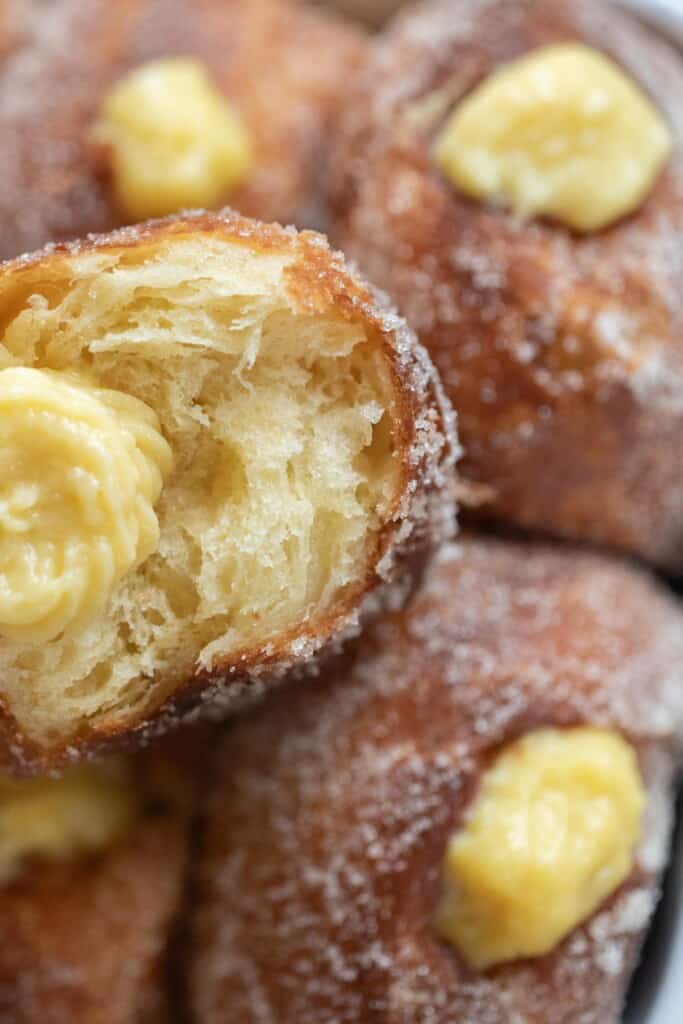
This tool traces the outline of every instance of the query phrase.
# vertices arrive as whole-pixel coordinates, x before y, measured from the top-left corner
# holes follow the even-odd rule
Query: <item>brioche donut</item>
[[[0,954],[0,1020],[20,1024],[132,1024],[162,1019],[163,996],[160,974],[167,937],[180,894],[183,859],[178,834],[163,821],[138,829],[126,843],[117,845],[99,857],[76,865],[51,865],[0,891],[2,950]]]
[[[0,200],[0,258],[6,259],[54,240],[67,240],[189,207],[222,206],[227,202],[251,217],[310,225],[318,206],[317,181],[323,137],[347,78],[351,76],[364,47],[361,31],[339,21],[331,12],[309,11],[287,0],[139,0],[113,4],[105,0],[54,0],[47,15],[41,0],[9,0],[3,6],[0,43],[5,51],[0,72],[0,129],[3,139],[2,168],[3,188]],[[109,93],[130,73],[170,56],[196,61],[196,74],[208,76],[210,87],[227,100],[248,135],[250,158],[244,175],[214,200],[179,189],[177,205],[131,213],[117,201],[109,151],[98,143],[96,129]],[[165,106],[137,102],[135,113],[150,120],[139,125],[147,136],[173,127],[172,118],[187,100],[187,81],[179,79]],[[210,109],[204,118],[200,109],[197,115],[209,135],[214,125]],[[178,171],[173,158],[165,161],[168,176]],[[206,155],[200,146],[195,163],[201,163]],[[157,193],[163,192],[163,178],[157,182]]]
[[[169,938],[183,896],[189,819],[193,800],[193,780],[187,773],[197,756],[182,748],[177,746],[125,761],[112,761],[71,768],[62,779],[1,780],[0,785],[0,938],[0,1020],[20,1024],[144,1024],[167,1020],[165,968]],[[6,856],[10,839],[27,855],[22,863]],[[117,807],[117,822],[112,818],[112,803]]]
[[[671,820],[671,783],[683,702],[681,610],[644,574],[593,554],[545,546],[472,538],[445,547],[406,610],[388,615],[365,633],[357,652],[310,691],[292,686],[229,731],[214,763],[196,891],[191,986],[196,1024],[260,1024],[381,1021],[440,1024],[616,1024],[630,974],[657,896]],[[636,763],[647,793],[638,848],[620,865],[620,883],[588,915],[581,909],[572,928],[545,953],[477,969],[440,935],[435,920],[442,896],[442,863],[452,837],[460,834],[483,794],[492,767],[527,743],[598,742],[605,749],[603,729],[623,764],[610,786],[627,788]],[[514,929],[524,945],[533,920],[552,918],[571,886],[574,827],[586,829],[579,814],[525,837],[525,821],[535,822],[530,795],[530,810],[511,830],[536,873],[520,880],[510,864],[494,875],[493,888],[508,877],[521,883],[500,898],[495,925]],[[618,814],[600,840],[614,845],[642,807],[643,792],[630,802],[616,798]],[[610,795],[587,807],[598,823],[609,819]],[[593,784],[582,763],[568,764],[578,790]],[[493,831],[490,818],[482,836],[510,852],[506,832]],[[610,862],[603,849],[586,882],[591,886]],[[476,876],[485,860],[480,854],[469,864]],[[516,899],[526,904],[526,912],[509,915]],[[550,866],[546,873],[533,859],[545,854]],[[525,795],[539,784],[525,777]]]
[[[429,350],[458,412],[463,449],[462,476],[491,489],[479,517],[624,549],[672,571],[683,569],[683,404],[683,307],[679,282],[683,253],[683,115],[678,99],[683,91],[682,58],[629,15],[597,0],[569,4],[556,0],[435,0],[407,10],[378,39],[367,69],[350,89],[330,165],[331,237],[396,301]],[[638,91],[638,117],[645,107],[658,137],[669,131],[671,151],[658,175],[641,179],[631,212],[599,229],[577,230],[547,216],[520,213],[504,201],[488,202],[465,193],[442,168],[455,163],[463,180],[487,176],[519,191],[522,184],[552,186],[530,162],[497,165],[495,144],[521,147],[534,126],[528,106],[530,62],[550,53],[576,62],[556,105],[572,127],[584,114],[561,106],[587,99],[593,74],[600,76],[598,97],[608,71],[623,96]],[[650,146],[619,119],[623,104],[614,102],[615,131],[605,124],[592,141],[598,152],[576,155],[559,127],[553,136],[552,109],[536,138],[565,147],[566,158],[553,168],[570,194],[556,197],[586,217],[597,194],[607,202],[632,167],[650,159]],[[511,73],[518,74],[517,92],[502,96],[500,87]],[[457,144],[449,148],[447,132],[461,113]],[[505,134],[506,116],[521,121],[511,141]],[[585,82],[577,70],[577,52],[589,71]],[[604,142],[606,171],[599,170]],[[540,198],[532,191],[528,207]]]
[[[40,252],[0,267],[0,410],[6,435],[0,453],[0,691],[4,758],[14,767],[34,768],[72,759],[103,744],[143,737],[153,719],[163,728],[200,703],[228,708],[248,688],[252,694],[290,669],[310,665],[327,644],[356,629],[362,613],[388,598],[398,602],[430,549],[453,530],[454,421],[428,358],[402,320],[382,305],[318,235],[262,225],[228,212],[171,219]]]

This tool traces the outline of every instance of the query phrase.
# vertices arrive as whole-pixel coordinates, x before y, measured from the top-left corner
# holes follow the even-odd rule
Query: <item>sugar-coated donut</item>
[[[645,574],[593,554],[541,545],[468,538],[444,548],[421,590],[403,612],[391,614],[368,630],[356,654],[311,690],[291,687],[229,731],[217,756],[196,894],[191,985],[196,1024],[377,1023],[434,1024],[615,1024],[657,893],[670,835],[672,770],[678,755],[683,698],[681,613],[674,601]],[[634,751],[647,792],[641,842],[622,885],[548,954],[476,971],[438,935],[433,923],[440,896],[440,869],[449,838],[464,824],[492,761],[515,741],[549,728],[568,736],[579,725],[612,731]]]
[[[198,737],[125,760],[75,767],[63,779],[0,781],[0,813],[3,850],[9,826],[24,826],[19,840],[28,846],[26,824],[35,813],[42,816],[34,826],[47,837],[45,815],[52,814],[52,840],[63,830],[64,847],[32,855],[11,879],[3,879],[0,891],[0,1020],[19,1024],[139,1024],[167,1020],[169,992],[167,973],[170,942],[183,897],[188,855],[189,830],[200,773],[197,753],[192,748]],[[130,821],[106,842],[103,833],[90,849],[67,849],[79,817],[83,833],[93,837],[92,818],[105,813],[113,792],[106,775],[114,773],[127,788],[132,810]],[[4,813],[9,800],[13,815]]]
[[[331,160],[329,193],[334,239],[398,304],[431,353],[458,412],[464,450],[463,476],[490,487],[489,499],[479,514],[526,528],[622,548],[670,570],[683,569],[683,305],[679,280],[683,261],[683,116],[678,98],[683,92],[682,57],[629,14],[599,0],[433,0],[403,11],[378,39],[367,69],[350,88]],[[669,125],[673,143],[672,153],[645,198],[633,212],[601,230],[578,233],[543,217],[521,218],[506,207],[467,197],[439,168],[434,145],[459,103],[511,62],[552,45],[578,42],[609,57],[647,97]]]
[[[93,141],[105,96],[125,75],[157,59],[177,56],[198,61],[214,85],[242,117],[249,135],[251,156],[248,174],[235,190],[219,197],[218,206],[228,202],[249,216],[309,226],[316,220],[317,186],[324,133],[364,48],[361,31],[339,21],[332,12],[308,10],[287,0],[136,0],[119,4],[101,0],[55,0],[47,10],[41,0],[7,0],[0,25],[0,130],[4,141],[1,161],[3,186],[0,202],[0,258],[6,259],[54,240],[67,240],[140,220],[117,206],[107,157]],[[184,201],[183,207],[211,205],[205,202]],[[176,212],[177,208],[149,212],[146,216]],[[168,99],[177,108],[182,95]]]
[[[161,1011],[164,999],[159,972],[171,922],[179,901],[182,876],[183,852],[177,832],[163,821],[139,829],[124,843],[114,847],[99,858],[76,865],[50,865],[0,891],[2,950],[0,954],[0,1019],[18,1024],[121,1024],[158,1019],[151,1015]]]
[[[67,246],[52,247],[0,267],[0,403],[5,433],[0,455],[0,648],[3,758],[10,765],[36,768],[77,758],[94,747],[141,738],[152,721],[168,725],[198,704],[228,706],[291,669],[312,664],[325,647],[357,628],[361,616],[386,600],[401,601],[429,550],[454,529],[453,464],[456,452],[453,417],[428,358],[403,321],[380,302],[318,235],[263,225],[226,212],[162,221]]]

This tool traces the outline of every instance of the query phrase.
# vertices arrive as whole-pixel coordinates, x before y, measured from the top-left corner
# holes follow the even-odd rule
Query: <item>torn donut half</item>
[[[226,212],[180,216],[45,250],[0,266],[0,628],[1,755],[10,767],[43,768],[168,725],[200,703],[231,707],[241,695],[317,659],[324,648],[356,628],[363,613],[388,597],[398,602],[429,551],[454,529],[453,465],[457,452],[453,416],[428,357],[408,328],[318,235],[265,225]]]

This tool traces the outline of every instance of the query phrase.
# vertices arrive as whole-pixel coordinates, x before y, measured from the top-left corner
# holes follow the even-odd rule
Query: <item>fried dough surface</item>
[[[182,910],[195,810],[204,779],[206,745],[212,743],[211,731],[200,726],[161,742],[152,751],[86,766],[85,771],[111,773],[127,784],[133,813],[126,829],[98,848],[68,850],[67,844],[27,856],[20,870],[0,887],[0,1020],[5,1024],[158,1024],[169,1021],[172,967],[170,958],[177,920]],[[71,814],[80,812],[94,815],[94,792],[86,790],[81,798],[72,782],[83,774],[83,765],[69,771],[67,780],[50,779],[52,793],[66,780],[65,799],[71,803]],[[44,780],[10,780],[15,803],[21,799],[21,787],[28,787],[29,797]],[[63,816],[66,810],[53,800],[52,810]],[[106,801],[110,795],[104,786],[100,796]],[[3,816],[3,830],[12,823]]]
[[[58,0],[47,7],[38,0],[5,0],[0,28],[0,45],[4,50],[0,76],[0,128],[4,141],[0,167],[4,186],[0,200],[0,258],[8,258],[45,244],[110,230],[130,221],[115,202],[108,158],[95,143],[93,130],[101,116],[105,96],[124,75],[148,62],[174,56],[195,58],[245,122],[253,155],[248,178],[237,190],[220,198],[252,217],[318,226],[318,179],[324,133],[365,46],[360,31],[324,11],[309,11],[287,0],[124,0],[114,3],[103,0]]]
[[[330,166],[329,195],[335,240],[398,304],[427,346],[458,409],[465,454],[463,476],[491,488],[490,500],[479,511],[488,519],[625,549],[672,571],[683,567],[683,449],[678,441],[683,424],[683,307],[679,282],[683,256],[683,118],[677,98],[683,90],[681,56],[626,13],[604,3],[470,0],[434,1],[406,9],[377,40],[367,69],[349,92]],[[523,220],[505,208],[468,199],[437,169],[433,144],[457,104],[502,66],[542,47],[578,41],[606,55],[640,87],[667,121],[673,137],[673,152],[644,202],[633,214],[600,231],[579,235],[542,218]]]
[[[293,687],[229,732],[217,757],[201,865],[194,931],[193,998],[197,1024],[239,1024],[413,1022],[445,1024],[508,1024],[513,1019],[530,1024],[617,1024],[629,977],[658,894],[658,878],[666,859],[671,818],[671,787],[683,709],[681,613],[674,600],[646,575],[596,555],[546,546],[470,538],[446,549],[406,611],[388,616],[368,631],[355,657],[324,677],[313,692]],[[633,869],[614,895],[549,954],[480,972],[468,968],[453,948],[439,938],[432,922],[440,896],[442,860],[449,838],[462,823],[484,773],[502,747],[533,730],[584,725],[618,731],[633,746],[648,793],[644,829]]]

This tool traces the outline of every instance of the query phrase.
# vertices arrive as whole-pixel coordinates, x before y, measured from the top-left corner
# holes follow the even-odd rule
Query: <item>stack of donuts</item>
[[[667,867],[683,744],[683,613],[674,585],[683,568],[683,56],[610,0],[420,0],[375,30],[327,7],[288,0],[9,0],[0,10],[0,739],[0,1024],[619,1024]]]

